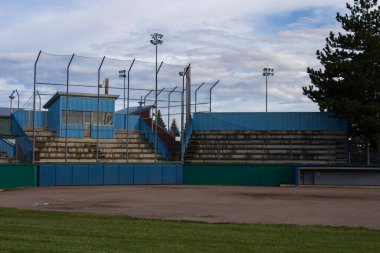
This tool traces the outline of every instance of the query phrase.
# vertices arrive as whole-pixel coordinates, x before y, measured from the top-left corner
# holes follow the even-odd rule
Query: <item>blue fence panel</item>
[[[89,183],[89,170],[88,165],[73,165],[73,185],[88,185]]]
[[[163,184],[176,184],[177,180],[177,165],[168,164],[170,165],[168,165],[164,164],[162,165],[163,175]]]
[[[108,164],[72,164],[74,165],[66,164],[44,165],[39,165],[39,186],[47,186],[88,185],[115,185],[119,184],[123,185],[134,184],[183,184],[183,169],[182,165],[176,164],[140,164],[136,165],[122,164],[118,165],[112,164],[106,165]]]
[[[135,165],[134,168],[134,184],[149,184],[149,165]]]
[[[177,165],[176,168],[176,184],[183,184],[183,165]]]
[[[9,157],[16,157],[16,149],[15,144],[12,143],[7,140],[3,139],[0,139],[0,151],[5,152],[8,156]]]
[[[59,186],[65,186],[72,185],[72,175],[73,167],[72,165],[64,164],[57,164],[56,167],[56,185]]]
[[[162,184],[163,180],[163,172],[162,165],[160,164],[158,165],[149,165],[149,172],[148,170],[149,178],[149,184]]]
[[[107,185],[114,185],[119,184],[119,165],[110,165],[104,164],[104,184]]]
[[[56,166],[54,165],[39,165],[39,175],[38,173],[39,179],[39,186],[55,186],[56,184]]]
[[[134,184],[134,165],[130,165],[124,164],[123,165],[119,165],[119,184]]]
[[[89,165],[89,185],[103,185],[104,183],[103,165]]]

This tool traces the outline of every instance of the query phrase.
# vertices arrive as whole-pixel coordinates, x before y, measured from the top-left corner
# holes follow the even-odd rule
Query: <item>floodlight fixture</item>
[[[162,41],[163,36],[162,34],[154,33],[155,34],[151,34],[152,39],[150,40],[151,44],[155,45],[155,46],[159,45],[163,43],[163,39]]]

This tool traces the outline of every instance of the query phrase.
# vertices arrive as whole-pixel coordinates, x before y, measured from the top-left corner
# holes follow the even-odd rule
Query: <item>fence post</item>
[[[34,82],[33,99],[33,122],[32,126],[33,132],[33,139],[32,156],[32,162],[34,165],[35,161],[35,126],[35,106],[36,100],[35,102],[36,84],[36,69],[37,63],[39,60],[41,53],[41,49],[38,54],[37,58],[34,65]]]

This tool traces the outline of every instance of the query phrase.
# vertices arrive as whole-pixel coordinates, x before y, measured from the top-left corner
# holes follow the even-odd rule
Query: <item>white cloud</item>
[[[345,4],[340,0],[322,0],[318,1],[286,0],[253,1],[249,0],[221,1],[213,0],[174,1],[170,0],[156,1],[141,0],[137,1],[83,1],[50,2],[28,1],[28,6],[21,6],[15,1],[2,4],[0,38],[1,47],[0,58],[0,77],[3,82],[21,84],[20,89],[31,90],[33,81],[33,66],[38,50],[61,54],[77,54],[99,57],[73,63],[71,81],[77,83],[97,83],[97,67],[103,55],[114,58],[133,59],[154,61],[154,49],[149,43],[149,34],[155,32],[163,32],[165,42],[159,49],[160,60],[180,65],[192,64],[193,83],[198,83],[221,80],[220,84],[213,93],[214,109],[220,111],[259,111],[265,109],[265,82],[261,72],[263,67],[275,67],[275,76],[269,80],[270,108],[277,111],[317,110],[317,106],[308,101],[302,94],[301,87],[310,84],[306,71],[306,66],[319,66],[315,56],[315,50],[324,47],[324,39],[330,30],[338,29],[334,17],[335,12],[343,10]],[[45,56],[39,66],[39,78],[60,83],[65,82],[65,67],[67,63],[67,56],[61,59]],[[133,87],[154,88],[154,75],[151,71],[153,65],[144,64],[134,66],[131,79]],[[180,79],[177,74],[182,67],[163,69],[160,74],[162,85],[180,85]],[[128,67],[129,62],[107,62],[104,67],[102,78],[112,76],[113,70],[107,70],[112,66],[116,74],[119,69]],[[201,101],[208,101],[208,87],[204,87],[199,94]],[[121,87],[121,81],[115,75],[112,80],[112,85]],[[146,91],[131,93],[138,100]],[[58,87],[41,87],[39,88],[52,91]],[[294,12],[300,12],[299,17],[293,16]],[[3,102],[4,95],[0,93]]]

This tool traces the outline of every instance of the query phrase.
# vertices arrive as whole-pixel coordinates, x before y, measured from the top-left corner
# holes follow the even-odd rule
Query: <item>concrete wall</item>
[[[253,165],[245,164],[184,164],[184,184],[191,185],[243,185],[266,186],[278,186],[282,184],[294,184],[294,168],[290,165],[267,165],[251,164]]]

